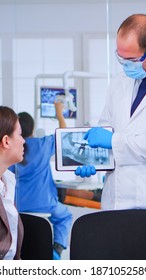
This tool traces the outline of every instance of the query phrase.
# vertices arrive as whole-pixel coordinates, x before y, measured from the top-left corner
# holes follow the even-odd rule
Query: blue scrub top
[[[57,190],[56,186],[53,180],[50,163],[51,156],[55,154],[55,135],[47,136],[41,138],[26,138],[27,151],[25,156],[26,162],[25,166],[20,163],[12,166],[9,169],[16,174],[16,194],[15,198],[16,204],[18,211],[31,211],[36,212],[51,213],[54,209],[58,201]]]

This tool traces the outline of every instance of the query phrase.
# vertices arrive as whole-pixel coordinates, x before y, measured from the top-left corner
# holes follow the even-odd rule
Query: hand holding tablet
[[[79,176],[83,178],[86,177],[90,177],[91,175],[95,175],[96,174],[96,170],[94,166],[89,166],[91,165],[86,166],[84,164],[81,168],[79,165],[75,171],[75,175]]]
[[[56,170],[61,171],[74,171],[76,170],[78,166],[89,165],[94,166],[96,170],[110,170],[114,169],[114,160],[112,150],[110,149],[105,148],[101,147],[95,147],[93,148],[89,146],[88,142],[84,137],[86,134],[90,129],[86,127],[82,128],[65,128],[61,129],[61,128],[56,129],[55,137],[56,141]],[[104,127],[104,130],[108,130],[105,132],[111,132],[111,133],[107,135],[112,135],[112,128],[110,127]]]

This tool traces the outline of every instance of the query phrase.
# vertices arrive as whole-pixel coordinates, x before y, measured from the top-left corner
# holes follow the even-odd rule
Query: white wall
[[[129,15],[133,13],[143,13],[145,10],[145,0],[138,1],[133,0],[131,6],[131,0],[111,0],[107,1],[102,0],[56,1],[47,0],[45,1],[33,0],[27,1],[23,0],[17,1],[0,0],[0,99],[1,103],[11,106],[18,112],[24,110],[26,110],[34,116],[34,97],[35,93],[34,86],[34,80],[36,75],[40,73],[57,72],[62,73],[67,70],[72,70],[96,72],[108,75],[113,74],[120,70],[114,55],[116,30],[123,20]],[[67,121],[68,126],[94,124],[99,116],[105,101],[108,78],[91,81],[84,81],[80,79],[72,80],[71,84],[76,86],[79,90],[78,102],[79,102],[78,118],[76,122]],[[47,130],[47,126],[52,130],[58,125],[57,122],[48,121],[46,125],[46,120],[39,120],[40,124]],[[68,40],[72,41],[68,54],[62,44],[65,45]],[[58,47],[54,48],[55,43],[50,46],[50,40],[60,40]],[[59,80],[52,80],[51,83],[60,84]],[[110,41],[108,43],[107,31],[109,34]],[[95,104],[98,104],[96,109]]]
[[[145,1],[139,1],[133,0],[131,6],[131,0],[120,1],[120,0],[99,1],[94,0],[62,1],[51,1],[33,0],[28,1],[22,0],[16,1],[0,1],[0,40],[1,44],[0,63],[0,77],[2,81],[1,99],[4,104],[11,106],[18,112],[26,110],[34,116],[34,109],[35,91],[34,82],[36,74],[53,73],[62,73],[68,70],[89,71],[109,75],[114,75],[120,68],[114,55],[116,31],[118,27],[125,18],[132,13],[142,13],[145,9]],[[103,79],[89,80],[74,79],[69,82],[77,87],[79,91],[78,98],[78,118],[76,122],[67,120],[67,126],[96,125],[104,104],[106,96],[106,91],[108,84],[108,78]],[[37,126],[45,129],[46,133],[53,133],[58,124],[56,120],[40,119],[38,111],[38,117]],[[40,83],[55,85],[59,85],[63,82],[57,79],[47,81],[41,80]]]
[[[0,31],[4,32],[25,33],[36,33],[43,32],[41,33],[50,32],[89,32],[104,31],[106,28],[105,14],[106,12],[105,3],[107,2],[103,1],[102,3],[92,4],[92,1],[87,4],[73,4],[74,2],[73,0],[71,4],[53,4],[41,4],[42,1],[40,0],[40,4],[30,4],[24,5],[26,4],[1,5],[0,14]],[[26,1],[20,1],[23,3]],[[9,18],[9,21],[6,19]]]

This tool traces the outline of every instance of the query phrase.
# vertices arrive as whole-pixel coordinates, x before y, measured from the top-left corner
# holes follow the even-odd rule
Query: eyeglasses
[[[140,61],[141,62],[145,60],[146,56],[146,52],[144,52],[144,53],[141,57],[133,58],[128,58],[130,59],[126,58],[128,59],[121,57],[118,53],[116,49],[115,53],[118,60],[120,64],[124,64],[124,62],[128,61],[135,62],[139,62]]]

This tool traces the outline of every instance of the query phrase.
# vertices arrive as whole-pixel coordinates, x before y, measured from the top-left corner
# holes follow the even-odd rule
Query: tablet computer
[[[55,132],[55,142],[56,146],[55,163],[56,170],[61,171],[72,171],[76,170],[77,166],[88,165],[94,165],[97,171],[98,170],[104,171],[109,170],[113,170],[114,168],[114,161],[113,154],[111,149],[106,149],[98,147],[99,148],[92,148],[89,146],[87,141],[83,139],[85,134],[90,128],[85,127],[83,128],[57,128]],[[112,127],[103,127],[108,130],[112,131]]]

